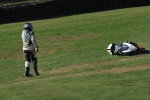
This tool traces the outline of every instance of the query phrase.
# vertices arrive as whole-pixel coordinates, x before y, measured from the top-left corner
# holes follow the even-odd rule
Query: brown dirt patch
[[[148,59],[150,56],[150,55],[144,56],[145,55],[142,56],[141,54],[140,56],[130,57],[118,59],[110,60],[112,59],[105,61],[95,62],[83,64],[79,64],[67,66],[58,68],[55,68],[51,70],[44,71],[45,74],[48,73],[54,74],[59,73],[68,72],[74,70],[79,70],[85,68],[91,68],[95,66],[102,66],[110,64],[114,64],[115,63],[120,62],[133,61],[131,60],[135,61],[134,60],[142,59],[147,57]],[[145,68],[144,66],[143,68]]]
[[[14,85],[30,82],[35,82],[47,80],[63,78],[73,77],[82,76],[96,75],[111,74],[118,74],[127,72],[134,71],[138,70],[141,71],[145,70],[150,69],[150,64],[137,66],[129,66],[113,68],[105,69],[88,70],[86,71],[75,71],[73,70],[78,70],[87,69],[92,67],[105,65],[114,63],[119,62],[124,62],[129,61],[134,59],[135,60],[141,59],[146,57],[149,58],[150,56],[150,55],[145,55],[147,56],[142,55],[140,56],[134,57],[130,57],[113,60],[97,62],[94,62],[85,64],[73,65],[57,68],[49,70],[39,70],[40,74],[47,77],[43,78],[40,77],[35,79],[30,78],[32,79],[25,78],[24,80],[22,77],[21,77],[17,79],[12,83],[10,85],[14,84]],[[2,86],[5,84],[1,84]]]

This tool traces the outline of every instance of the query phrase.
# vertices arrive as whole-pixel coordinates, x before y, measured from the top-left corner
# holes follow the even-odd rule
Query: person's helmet
[[[25,22],[24,29],[31,31],[33,30],[32,24],[28,22],[26,24]]]

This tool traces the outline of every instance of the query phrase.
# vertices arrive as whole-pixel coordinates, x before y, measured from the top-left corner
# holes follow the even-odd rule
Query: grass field
[[[85,14],[68,16],[64,17],[50,19],[31,21],[32,25],[33,24],[36,37],[39,48],[39,51],[37,55],[38,59],[38,64],[40,76],[27,78],[23,77],[24,69],[24,56],[22,52],[22,46],[21,33],[23,29],[24,22],[13,23],[0,25],[0,44],[1,42],[0,51],[0,80],[1,78],[0,85],[0,99],[3,100],[149,100],[150,96],[150,69],[150,54],[131,56],[124,56],[122,57],[109,55],[106,51],[108,44],[113,43],[119,44],[127,40],[130,40],[137,43],[141,46],[146,48],[146,49],[150,50],[149,40],[150,40],[150,21],[150,8],[148,5],[147,7],[131,8],[101,12],[89,13]],[[33,74],[32,64],[30,72]]]
[[[26,3],[35,2],[39,2],[41,0],[0,0],[0,5],[8,5],[13,4]]]

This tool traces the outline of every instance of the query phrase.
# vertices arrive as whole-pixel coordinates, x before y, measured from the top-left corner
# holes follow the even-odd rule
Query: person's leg
[[[33,65],[34,71],[36,76],[40,75],[38,72],[37,62],[38,62],[35,54],[31,53],[31,57]]]
[[[28,51],[24,51],[25,59],[26,57],[25,66],[25,71],[24,76],[25,76],[29,77],[34,76],[29,73],[31,60],[30,56],[30,52]]]

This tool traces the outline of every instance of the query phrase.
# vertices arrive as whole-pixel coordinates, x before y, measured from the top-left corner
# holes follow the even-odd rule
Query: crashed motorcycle
[[[144,54],[149,52],[149,51],[142,47],[139,47],[136,43],[128,41],[126,42],[124,42],[119,45],[118,45],[114,43],[109,44],[106,50],[107,50],[108,53],[112,55],[124,56],[127,55],[131,56],[132,55]]]

